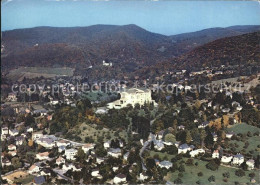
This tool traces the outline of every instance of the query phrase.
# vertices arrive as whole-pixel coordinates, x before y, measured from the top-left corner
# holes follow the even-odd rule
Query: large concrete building
[[[107,104],[107,108],[112,109],[112,108],[119,109],[125,107],[129,104],[133,106],[133,107],[137,104],[143,105],[146,103],[153,103],[155,107],[158,104],[153,100],[152,99],[151,94],[151,90],[149,89],[142,89],[132,88],[120,93],[121,97],[120,99],[113,102]]]

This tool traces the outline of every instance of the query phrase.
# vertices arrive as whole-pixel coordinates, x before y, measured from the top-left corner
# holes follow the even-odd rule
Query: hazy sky
[[[70,27],[75,26],[87,26],[97,24],[111,24],[116,25],[135,24],[148,30],[154,32],[169,35],[200,30],[213,27],[225,27],[235,25],[260,25],[260,6],[259,2],[253,1],[182,1],[143,1],[139,0],[133,1],[121,1],[117,0],[111,1],[97,1],[75,0],[5,0],[2,3],[2,24],[2,31],[20,28],[26,28],[40,26]]]

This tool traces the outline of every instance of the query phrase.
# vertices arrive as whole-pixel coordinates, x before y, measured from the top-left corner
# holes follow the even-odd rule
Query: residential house
[[[124,154],[123,157],[124,160],[127,161],[129,156],[129,152],[128,152]]]
[[[162,161],[157,165],[161,168],[164,168],[168,169],[172,167],[172,163],[168,161],[164,161],[166,160]]]
[[[15,138],[16,143],[17,147],[18,145],[22,145],[25,139],[23,136],[19,136]]]
[[[108,141],[104,142],[103,147],[104,145],[105,150],[106,149],[110,148],[111,141]]]
[[[230,163],[232,161],[233,157],[234,156],[222,156],[221,161],[223,163]]]
[[[154,144],[154,148],[159,151],[160,151],[164,148],[164,144],[163,141],[159,140],[155,140]]]
[[[4,135],[5,135],[9,134],[9,130],[7,126],[3,126],[1,130],[1,134]]]
[[[36,159],[43,160],[48,160],[49,158],[49,152],[42,152],[44,153],[40,153],[36,154]]]
[[[69,146],[72,144],[70,142],[62,139],[62,140],[57,141],[56,144],[57,147],[63,146],[67,147],[65,146]]]
[[[144,181],[150,177],[144,172],[142,172],[141,174],[140,172],[139,179],[140,181]]]
[[[219,158],[219,150],[214,150],[212,154],[212,158]]]
[[[198,126],[198,128],[206,128],[209,124],[209,122],[208,121],[204,121],[203,123]]]
[[[8,144],[8,149],[9,151],[16,150],[16,146],[12,144],[10,144],[9,146]]]
[[[82,147],[82,150],[86,153],[88,153],[89,150],[93,150],[95,146],[95,144],[90,143],[86,143],[88,144],[84,144]]]
[[[11,162],[7,159],[2,159],[2,164],[3,168],[5,166],[10,166],[11,164]]]
[[[60,156],[56,159],[56,164],[59,165],[63,163],[65,163],[65,159]]]
[[[42,137],[36,140],[37,145],[38,144],[41,145],[46,148],[53,148],[55,145],[55,141],[53,139],[46,137]]]
[[[234,133],[235,132],[229,132],[227,133],[226,134],[226,138],[231,139],[233,137]]]
[[[248,170],[253,170],[254,169],[255,161],[252,159],[251,159],[246,162],[246,163],[248,167]]]
[[[75,166],[75,165],[71,163],[69,164],[65,163],[64,165],[63,163],[62,169],[68,171],[68,170],[77,171],[81,171],[81,168],[77,166]]]
[[[11,129],[10,131],[9,129],[9,133],[11,136],[15,136],[19,134],[19,131],[16,129]]]
[[[244,161],[244,156],[242,154],[238,154],[234,156],[233,159],[232,164],[237,165],[241,165]]]
[[[100,179],[103,177],[99,174],[99,170],[98,169],[94,169],[91,173],[91,176],[96,178]]]
[[[122,174],[119,174],[115,176],[113,180],[114,183],[117,184],[122,183],[126,183],[126,175]]]
[[[73,160],[75,160],[75,157],[77,153],[77,150],[72,148],[70,149],[65,149],[65,153],[66,159]]]
[[[181,125],[176,128],[180,130],[185,130],[185,126]]]
[[[160,130],[162,131],[158,132],[157,136],[159,140],[162,140],[164,134],[164,130]]]
[[[9,155],[13,156],[17,155],[17,151],[15,150],[13,151],[9,151],[8,154],[11,154]]]
[[[39,166],[38,166],[34,164],[29,168],[28,173],[31,174],[38,173],[40,170]]]
[[[97,164],[100,164],[105,161],[105,159],[100,157],[97,157],[96,160]]]
[[[28,132],[32,133],[33,132],[33,128],[31,127],[27,127],[26,130],[26,132]]]
[[[204,155],[205,151],[204,149],[196,149],[198,150],[193,150],[189,153],[191,157],[194,157],[202,153],[203,153]]]
[[[32,140],[34,141],[42,137],[43,137],[42,131],[38,131],[40,132],[36,132],[32,133]]]
[[[51,176],[51,171],[48,169],[45,168],[40,171],[40,175],[45,176]]]
[[[178,154],[182,153],[186,153],[192,149],[186,144],[183,144],[179,146],[178,149]]]
[[[117,158],[122,155],[121,150],[120,148],[110,148],[107,154],[110,156]]]

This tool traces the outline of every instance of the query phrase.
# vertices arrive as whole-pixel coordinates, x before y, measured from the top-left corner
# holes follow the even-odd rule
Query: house
[[[98,169],[94,169],[91,173],[91,176],[96,178],[100,179],[103,177],[99,174],[99,170]]]
[[[16,143],[17,147],[18,145],[22,145],[25,139],[23,136],[19,136],[15,138]]]
[[[38,185],[39,184],[44,184],[45,183],[45,179],[44,176],[35,176],[33,180],[33,183]]]
[[[230,109],[229,108],[226,108],[222,109],[223,114],[224,113],[226,113],[230,112]]]
[[[86,143],[88,144],[84,144],[82,147],[82,149],[86,154],[89,150],[93,150],[95,146],[95,144],[90,143]]]
[[[209,124],[209,122],[208,121],[204,121],[203,123],[198,126],[198,128],[206,128]]]
[[[33,174],[34,173],[38,173],[40,170],[40,168],[36,165],[34,164],[29,168],[28,173]]]
[[[111,141],[108,141],[104,142],[103,147],[104,145],[105,150],[106,149],[110,148]]]
[[[123,157],[124,160],[127,161],[129,156],[129,152],[128,152],[124,154]]]
[[[181,125],[176,128],[180,130],[185,130],[185,126]]]
[[[15,129],[11,129],[10,131],[9,129],[9,133],[11,136],[15,136],[19,134],[19,131]]]
[[[65,163],[65,159],[60,156],[60,158],[59,156],[56,160],[56,164],[59,165],[63,163]]]
[[[160,130],[162,131],[158,132],[157,136],[159,140],[162,140],[164,132],[164,130]]]
[[[8,149],[9,151],[16,150],[16,146],[12,144],[10,144],[9,146],[8,144]]]
[[[31,127],[27,127],[26,130],[26,132],[28,132],[32,133],[33,132],[33,128]]]
[[[62,139],[62,140],[57,141],[56,144],[57,147],[63,146],[67,147],[65,146],[69,146],[72,144],[70,142]]]
[[[117,158],[120,156],[121,156],[121,149],[119,148],[110,148],[107,154],[110,156]]]
[[[160,151],[164,148],[164,144],[163,141],[159,140],[155,140],[154,144],[154,148],[159,151]]]
[[[218,137],[216,133],[212,133],[214,143],[215,142],[216,142],[218,138]]]
[[[227,138],[231,139],[233,137],[234,133],[235,132],[230,132],[226,133],[226,138]]]
[[[103,60],[103,64],[102,62],[103,66],[107,66],[112,67],[112,62],[108,62],[107,58],[106,60]]]
[[[6,166],[10,166],[11,164],[11,162],[7,159],[3,159],[2,161],[2,165],[3,167]]]
[[[163,144],[168,146],[172,146],[173,144],[173,143],[169,141],[169,142],[164,141]]]
[[[140,172],[139,179],[140,181],[144,181],[150,177],[144,172],[142,172],[141,174]]]
[[[59,146],[58,149],[59,154],[60,153],[64,151],[65,151],[66,147],[62,145],[63,146]]]
[[[178,149],[178,154],[183,153],[188,153],[186,152],[191,150],[189,146],[187,144],[183,144],[179,146]]]
[[[13,151],[9,151],[8,154],[11,154],[9,155],[13,156],[17,155],[17,151],[15,150]]]
[[[168,169],[172,167],[172,163],[168,161],[164,161],[166,160],[162,161],[157,165],[161,168],[164,168]]]
[[[126,175],[122,174],[119,174],[115,176],[113,180],[114,183],[117,184],[122,183],[126,183]]]
[[[46,148],[53,148],[55,145],[55,141],[53,139],[46,137],[42,137],[36,140],[37,145],[38,144],[41,145]]]
[[[11,92],[12,93],[8,93],[7,101],[17,101],[17,93]]]
[[[111,109],[115,108],[116,109],[120,109],[124,107],[127,107],[129,104],[133,106],[133,107],[137,104],[141,105],[141,106],[145,104],[146,103],[153,103],[155,107],[158,104],[153,100],[152,99],[151,94],[151,90],[149,89],[143,89],[131,88],[120,93],[121,97],[120,100],[117,100],[113,102],[107,104],[107,108]]]
[[[100,164],[105,161],[105,159],[100,157],[97,157],[96,160],[97,163]]]
[[[221,161],[223,163],[230,163],[232,161],[233,157],[234,156],[222,156]]]
[[[106,114],[108,112],[106,108],[100,107],[99,109],[98,107],[95,113],[98,114]]]
[[[203,153],[204,155],[205,151],[204,149],[196,149],[198,150],[194,150],[189,153],[191,157],[194,157],[200,154],[201,153]]]
[[[214,150],[212,154],[212,158],[219,158],[219,150]]]
[[[49,169],[44,169],[40,171],[40,175],[45,176],[51,176],[51,173]]]
[[[120,168],[117,166],[115,166],[111,169],[115,172]]]
[[[43,137],[43,135],[41,131],[37,132],[32,133],[32,140],[34,141],[42,137]]]
[[[65,153],[66,159],[73,160],[75,160],[75,155],[77,154],[77,150],[72,148],[73,149],[65,149]]]
[[[6,135],[9,134],[9,130],[7,126],[3,126],[5,127],[2,127],[1,132],[2,135]]]
[[[44,153],[40,153],[36,154],[36,159],[43,160],[48,160],[49,158],[49,152],[42,152]]]
[[[244,161],[244,156],[242,154],[238,154],[234,156],[233,159],[232,164],[237,165],[241,165]]]
[[[254,168],[255,161],[252,159],[251,159],[246,162],[246,163],[248,167],[248,171],[249,170],[255,169]]]
[[[75,166],[75,165],[71,163],[69,164],[63,164],[62,169],[68,171],[68,170],[77,171],[81,171],[81,168]]]
[[[34,116],[35,115],[40,114],[40,116],[46,116],[48,112],[47,110],[43,108],[44,109],[37,109],[33,111]]]

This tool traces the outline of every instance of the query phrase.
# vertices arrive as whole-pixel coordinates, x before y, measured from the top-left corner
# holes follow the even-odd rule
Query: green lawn
[[[207,162],[198,160],[199,159],[194,159],[194,163],[197,162],[200,164],[197,166],[189,166],[185,165],[185,172],[183,172],[183,177],[181,178],[183,182],[183,184],[195,184],[199,180],[201,184],[211,184],[208,180],[208,178],[212,175],[216,176],[215,177],[215,184],[234,184],[234,182],[245,183],[246,183],[250,182],[250,178],[248,175],[249,173],[254,172],[256,175],[255,180],[258,182],[255,184],[259,184],[259,171],[250,171],[246,171],[246,175],[243,177],[239,177],[235,175],[235,173],[236,169],[222,166],[221,165],[217,171],[212,171],[206,168],[206,166]],[[176,178],[178,178],[179,171],[178,171],[173,172],[175,173],[169,172],[166,178],[166,180],[173,182]],[[228,182],[224,182],[223,179],[224,179],[222,174],[225,172],[229,172],[230,173],[230,177],[228,180]],[[200,178],[197,174],[200,172],[204,173],[203,174]],[[186,162],[187,158],[183,160]]]
[[[255,127],[247,124],[246,123],[242,123],[240,124],[236,124],[227,129],[228,131],[232,131],[236,133],[236,134],[240,133],[243,134],[248,132],[249,130],[252,134],[255,133],[257,131],[259,131],[260,133],[260,128]]]

